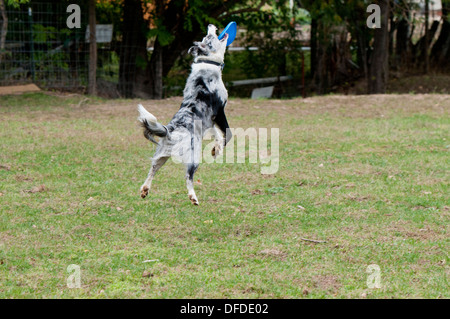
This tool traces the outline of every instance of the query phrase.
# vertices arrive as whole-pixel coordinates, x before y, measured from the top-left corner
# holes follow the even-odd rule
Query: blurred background
[[[181,95],[193,58],[186,53],[193,41],[202,40],[208,24],[212,23],[219,27],[219,32],[231,21],[237,21],[238,31],[236,39],[228,49],[223,76],[230,96],[245,97],[286,98],[334,93],[343,94],[414,93],[450,93],[450,0],[328,0],[324,1],[296,0],[205,1],[201,0],[71,0],[67,1],[15,0],[0,0],[0,93],[11,93],[14,87],[33,84],[40,89],[66,91],[96,95],[108,98],[136,98],[159,99]],[[373,11],[367,9],[370,4],[376,4],[380,10],[380,28],[370,29],[367,24]],[[76,4],[80,7],[79,17],[76,11],[68,10],[69,4]],[[79,27],[69,28],[68,21],[74,23],[78,18]]]

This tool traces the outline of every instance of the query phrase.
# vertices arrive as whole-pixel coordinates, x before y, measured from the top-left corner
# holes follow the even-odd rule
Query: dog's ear
[[[192,54],[194,57],[198,56],[198,48],[197,46],[193,46],[188,50],[188,54]]]
[[[209,53],[209,51],[207,45],[202,42],[194,42],[194,46],[191,47],[188,51],[188,53],[193,55],[195,57],[199,55],[208,55]]]

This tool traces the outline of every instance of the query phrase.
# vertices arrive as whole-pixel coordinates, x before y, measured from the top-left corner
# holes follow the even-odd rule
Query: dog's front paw
[[[144,198],[148,195],[149,191],[149,187],[145,185],[141,187],[141,197]]]
[[[213,148],[211,152],[211,155],[215,158],[222,153],[223,149],[222,145],[220,143],[216,143]]]

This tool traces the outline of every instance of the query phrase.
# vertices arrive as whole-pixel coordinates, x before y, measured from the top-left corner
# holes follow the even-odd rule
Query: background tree
[[[119,87],[123,95],[127,97],[137,96],[141,97],[162,98],[162,85],[163,79],[171,69],[178,57],[184,53],[201,34],[205,32],[207,24],[213,23],[221,27],[231,16],[256,9],[265,0],[242,2],[237,0],[217,1],[210,1],[194,0],[190,1],[176,0],[169,1],[157,0],[149,3],[138,0],[124,0],[123,39],[123,47],[121,51],[121,73]],[[147,47],[148,38],[154,38],[153,51],[150,56],[143,50]],[[147,18],[143,19],[143,13]]]
[[[121,40],[119,52],[120,61],[119,62],[119,81],[118,88],[123,97],[132,97],[137,96],[146,97],[139,85],[146,85],[146,80],[142,81],[140,73],[145,73],[145,69],[147,64],[147,43],[146,32],[148,27],[143,17],[143,8],[141,0],[123,0],[123,20],[121,28]],[[141,83],[137,80],[139,79]]]
[[[389,0],[380,0],[375,2],[380,6],[381,22],[381,28],[376,28],[374,32],[374,37],[373,50],[370,61],[368,89],[368,93],[371,94],[385,93],[388,80],[389,68],[389,30],[388,23],[390,8]]]
[[[358,57],[366,73],[367,60],[365,46],[366,48],[368,40],[365,33],[360,25],[362,25],[360,11],[364,6],[362,1],[348,1],[344,3],[338,0],[317,1],[309,0],[304,0],[300,3],[311,13],[311,32],[310,36],[311,58],[311,76],[313,80],[315,91],[319,94],[328,93],[334,86],[339,85],[346,84],[351,76],[351,69],[356,66],[351,63],[352,57],[350,46],[351,41],[348,38],[348,32],[353,31],[356,35],[357,43],[362,50]]]
[[[426,56],[425,52],[430,52],[430,67],[443,62],[447,58],[450,44],[447,11],[449,0],[443,0],[444,12],[442,28],[433,47],[431,45],[440,25],[438,21],[431,24],[425,36],[416,41],[413,36],[421,24],[411,13],[418,8],[409,0],[350,0],[346,1],[336,0],[315,1],[311,0],[296,0],[292,11],[289,7],[290,0],[250,0],[243,2],[232,0],[222,2],[193,0],[188,2],[179,0],[166,1],[118,0],[123,10],[123,21],[121,25],[120,74],[119,88],[123,96],[130,97],[161,98],[163,94],[163,82],[176,62],[182,56],[195,40],[201,37],[207,24],[213,23],[221,27],[229,21],[234,20],[238,22],[240,29],[246,29],[245,45],[259,47],[258,51],[246,51],[239,62],[246,74],[260,78],[270,69],[277,69],[276,75],[286,75],[291,61],[299,61],[299,32],[292,20],[296,21],[300,8],[308,9],[311,27],[310,42],[311,51],[310,60],[312,88],[316,93],[323,94],[342,86],[346,87],[361,78],[366,82],[368,93],[383,93],[386,89],[390,69],[412,71],[422,69]],[[382,28],[377,30],[369,29],[366,24],[367,6],[372,3],[378,3],[383,10]],[[145,51],[148,46],[153,46],[153,52]]]
[[[5,48],[5,44],[8,28],[8,19],[7,15],[6,10],[5,0],[0,0],[0,15],[1,21],[0,42],[0,64],[2,60],[2,55]],[[6,4],[17,8],[20,4],[24,4],[29,2],[29,0],[6,0]]]
[[[447,71],[450,66],[448,62],[450,59],[450,0],[442,0],[442,25],[440,33],[433,47],[432,46],[430,57],[431,63],[435,68],[439,68],[442,70],[443,67],[447,66]]]
[[[97,52],[96,29],[96,0],[89,0],[89,28],[90,32],[89,45],[89,63],[88,90],[88,94],[92,95],[96,95],[97,91],[96,87],[97,67]]]
[[[291,74],[299,70],[299,60],[301,56],[300,48],[302,44],[300,38],[300,30],[296,29],[296,24],[304,23],[308,20],[306,15],[290,8],[288,1],[278,1],[252,12],[246,12],[234,18],[241,27],[245,29],[245,34],[241,41],[246,46],[247,50],[243,52],[240,62],[245,73],[248,77],[255,77],[259,78],[271,74],[279,76]],[[288,66],[296,63],[295,69],[292,68],[288,70]],[[249,50],[250,47],[257,47],[259,50]]]
[[[181,86],[193,57],[184,54],[194,41],[202,38],[209,22],[223,28],[229,21],[236,20],[239,26],[238,45],[250,47],[255,45],[258,49],[228,54],[224,76],[231,80],[244,78],[293,75],[295,81],[277,84],[276,95],[289,85],[293,86],[301,70],[302,54],[301,48],[307,45],[305,38],[301,36],[302,24],[310,24],[310,62],[310,76],[311,90],[319,94],[345,89],[354,83],[365,82],[368,93],[385,93],[389,72],[397,77],[400,73],[418,74],[429,68],[430,72],[443,71],[449,66],[450,46],[449,0],[443,0],[442,19],[430,19],[429,24],[419,11],[419,7],[410,0],[326,0],[322,1],[304,0],[228,0],[224,1],[210,0],[91,0],[96,6],[97,23],[114,25],[114,37],[111,43],[101,45],[99,65],[105,62],[109,70],[101,68],[99,74],[109,72],[102,84],[117,96],[115,76],[119,67],[119,92],[125,97],[162,98],[166,93],[163,83],[167,86]],[[55,2],[35,0],[23,5],[26,0],[0,0],[0,57],[8,68],[16,67],[12,52],[19,52],[25,60],[29,60],[33,71],[34,61],[39,62],[36,66],[40,71],[55,70],[48,64],[54,62],[62,72],[69,68],[67,79],[79,83],[80,87],[85,87],[88,61],[95,54],[88,54],[84,33],[87,23],[89,0],[78,1],[82,9],[82,27],[77,30],[64,29],[66,14],[55,14],[43,21],[32,23],[32,18],[10,24],[8,33],[8,18],[6,14],[8,9],[18,17],[25,14],[29,6],[36,9],[35,22],[42,18],[39,12],[62,12],[70,0]],[[375,1],[383,8],[383,28],[379,30],[369,29],[366,24],[367,6]],[[23,49],[5,49],[5,41],[12,42],[24,41]],[[95,63],[91,63],[91,80],[95,75]],[[33,47],[39,51],[39,59],[33,52],[28,46]],[[46,73],[39,72],[42,81],[46,81]]]

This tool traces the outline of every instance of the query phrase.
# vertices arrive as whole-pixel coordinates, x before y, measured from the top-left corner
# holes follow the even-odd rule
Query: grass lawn
[[[146,140],[137,124],[136,104],[140,102],[165,124],[180,106],[181,98],[155,101],[87,99],[83,96],[35,93],[0,98],[0,298],[390,298],[449,298],[449,201],[450,95],[425,95],[330,96],[288,100],[262,100],[230,99],[226,112],[231,127],[280,128],[280,165],[277,174],[261,175],[261,164],[201,164],[196,176],[196,192],[201,206],[193,206],[187,198],[183,166],[170,161],[158,172],[148,199],[140,199],[139,188],[147,175],[154,146]],[[381,288],[372,289],[367,286],[367,267],[372,264],[380,266]],[[81,288],[67,288],[68,268],[72,264],[80,265]]]

